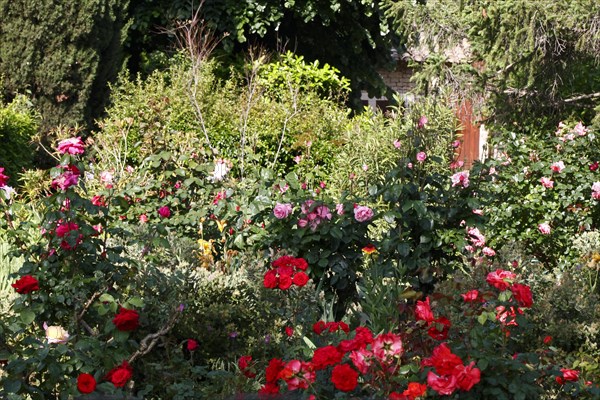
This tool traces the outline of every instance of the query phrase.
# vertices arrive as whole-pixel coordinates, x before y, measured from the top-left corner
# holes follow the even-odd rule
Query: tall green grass
[[[14,257],[11,253],[11,247],[7,240],[0,235],[0,312],[6,312],[14,296],[14,290],[11,286],[12,281],[9,277],[10,274],[16,272],[21,266],[23,262],[23,257]]]

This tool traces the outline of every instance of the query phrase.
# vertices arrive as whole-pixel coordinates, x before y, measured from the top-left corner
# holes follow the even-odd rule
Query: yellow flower
[[[212,240],[207,241],[203,239],[199,239],[198,242],[199,245],[203,256],[210,256],[212,253]]]
[[[225,220],[216,220],[216,223],[219,230],[222,233],[225,228],[226,224],[227,226],[227,221]]]

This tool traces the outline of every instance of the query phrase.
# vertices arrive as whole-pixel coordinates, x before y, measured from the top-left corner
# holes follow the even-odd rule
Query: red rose
[[[114,317],[112,321],[118,330],[123,331],[132,331],[136,329],[139,325],[139,315],[137,311],[124,308],[120,307],[119,313]]]
[[[499,269],[488,274],[486,278],[487,283],[501,291],[503,291],[509,288],[510,284],[516,278],[516,274],[512,272]]]
[[[442,375],[448,375],[452,373],[457,365],[463,365],[462,360],[457,355],[453,354],[449,348],[446,343],[442,343],[433,350],[431,357],[422,360],[422,366],[432,366],[435,368],[436,372]]]
[[[427,384],[434,390],[438,393],[442,395],[451,395],[457,388],[457,381],[455,376],[451,375],[445,375],[439,376],[429,370],[427,377]]]
[[[5,175],[4,174],[4,170],[6,170],[2,167],[0,167],[0,187],[2,187],[6,185],[8,181],[9,177]]]
[[[326,326],[326,325],[324,321],[321,320],[313,324],[313,332],[317,334],[317,335],[321,335],[324,330],[325,332]]]
[[[252,356],[248,355],[239,358],[238,362],[238,366],[243,374],[248,378],[252,378],[256,377],[256,373],[252,372],[254,371],[248,369],[252,360]]]
[[[476,384],[480,381],[480,371],[478,368],[474,368],[475,363],[472,362],[467,366],[460,365],[455,367],[453,374],[456,378],[457,382],[457,386],[464,391],[468,391]]]
[[[168,206],[163,206],[158,209],[158,213],[160,217],[164,218],[168,218],[171,216],[171,212]]]
[[[38,280],[34,277],[30,275],[25,275],[12,284],[10,285],[15,289],[17,293],[22,294],[27,294],[39,290],[39,284]]]
[[[571,381],[575,382],[579,380],[579,371],[570,369],[561,368],[561,370],[562,376],[557,376],[556,378],[556,382],[562,385],[563,384],[567,381]]]
[[[552,342],[552,338],[551,336],[547,336],[543,339],[543,343],[547,345],[551,343]]]
[[[326,368],[326,367],[334,365],[342,361],[343,354],[336,347],[329,345],[315,349],[312,360],[312,362],[315,370],[321,370]]]
[[[355,330],[355,336],[354,341],[360,346],[358,347],[363,347],[369,344],[373,343],[374,338],[372,332],[366,327],[364,327],[360,326],[362,327],[357,327]]]
[[[512,291],[513,295],[519,306],[527,308],[531,307],[533,304],[532,292],[529,286],[521,284],[513,284],[510,290]]]
[[[424,396],[426,392],[427,388],[427,385],[418,383],[419,382],[409,382],[408,387],[402,394],[407,396],[412,399],[413,399]]]
[[[428,335],[434,339],[441,341],[447,339],[449,329],[451,325],[450,321],[445,317],[439,317],[441,318],[435,319],[428,330]]]
[[[301,287],[305,286],[309,279],[308,275],[305,273],[301,271],[302,272],[298,272],[294,275],[292,280],[294,285]]]
[[[279,289],[284,290],[286,290],[290,288],[292,284],[292,279],[291,275],[280,275],[279,277],[279,281],[278,285]]]
[[[196,351],[199,346],[197,341],[193,339],[188,339],[187,342],[187,350],[191,352]]]
[[[418,301],[415,308],[415,312],[416,320],[421,320],[425,321],[429,323],[433,322],[434,318],[432,311],[430,307],[430,300],[428,296],[425,301]]]
[[[114,368],[106,375],[105,379],[111,382],[116,387],[124,387],[127,382],[131,379],[133,372],[132,368],[127,361],[123,361],[122,364]]]
[[[84,394],[88,394],[93,392],[96,388],[96,381],[92,375],[85,373],[81,373],[77,378],[77,387],[80,392]]]
[[[461,294],[461,296],[465,302],[475,302],[479,300],[480,299],[480,295],[479,291],[475,289],[475,290],[468,291],[467,293]]]
[[[265,371],[266,375],[266,380],[267,384],[275,384],[278,379],[279,373],[285,368],[285,363],[280,359],[274,358],[270,360],[270,361]],[[279,392],[274,392],[277,393]]]
[[[359,374],[350,365],[346,364],[339,364],[334,367],[332,373],[331,380],[335,387],[339,390],[346,392],[350,392],[356,388]]]
[[[286,335],[289,337],[293,336],[294,331],[293,327],[289,326],[286,326],[285,329]]]
[[[273,383],[267,383],[259,389],[258,394],[261,395],[261,394],[265,395],[278,394],[279,392],[279,387],[277,384]]]
[[[265,273],[263,281],[263,286],[266,288],[272,289],[276,288],[278,284],[278,280],[277,275],[275,270],[270,270]]]

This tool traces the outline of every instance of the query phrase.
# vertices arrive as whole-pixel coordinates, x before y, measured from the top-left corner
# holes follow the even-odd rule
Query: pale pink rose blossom
[[[551,228],[549,224],[547,223],[541,223],[538,225],[538,229],[540,232],[541,233],[546,235],[551,233]]]
[[[134,172],[134,168],[132,166],[128,165],[125,170],[127,171],[125,172],[132,173]]]
[[[289,203],[277,203],[273,210],[274,216],[278,219],[283,219],[288,217],[292,212],[292,205]]]
[[[343,215],[344,213],[344,205],[341,203],[340,203],[336,205],[336,213],[339,215]]]
[[[452,170],[456,169],[461,168],[464,166],[464,161],[460,160],[456,161],[454,161],[450,163],[450,169]]]
[[[600,182],[595,182],[592,186],[592,198],[595,200],[600,200]]]
[[[354,216],[357,222],[366,222],[372,219],[373,217],[373,212],[369,207],[365,206],[356,206],[354,209]]]
[[[579,122],[572,131],[580,136],[585,136],[588,131],[588,129],[581,123],[583,122]]]
[[[299,156],[295,156],[294,159],[293,159],[296,164],[299,164],[301,162],[302,158],[302,156],[298,155]]]
[[[453,148],[457,148],[459,147],[461,142],[458,140],[456,140],[452,142],[451,145]]]
[[[424,162],[426,160],[427,156],[425,152],[418,152],[416,156],[417,161],[420,162]]]
[[[304,202],[301,207],[301,212],[304,214],[308,214],[310,211],[311,206],[314,204],[314,200],[310,200],[310,199]]]
[[[332,215],[329,208],[328,207],[324,205],[319,205],[315,210],[316,214],[320,219],[325,220],[323,219],[331,220],[332,216]]]
[[[362,167],[363,171],[366,171],[364,172],[368,171],[369,168],[367,164],[363,164]]]
[[[474,209],[472,210],[473,214],[482,216],[484,212],[482,211],[484,210],[478,209]]]
[[[468,226],[467,230],[467,234],[470,236],[469,239],[474,246],[479,247],[483,247],[485,244],[485,240],[486,242],[485,236],[480,232],[478,228],[474,227],[475,228],[469,228]]]
[[[565,167],[563,161],[557,161],[559,162],[554,162],[551,166],[551,170],[554,172],[559,173],[563,171]]]
[[[140,223],[142,223],[143,224],[148,222],[148,218],[146,214],[141,214],[139,218]]]
[[[413,164],[409,162],[407,165],[408,168],[411,169],[413,168]]]
[[[112,185],[113,181],[113,174],[109,171],[103,171],[100,175],[100,181],[106,184],[107,186]]]
[[[540,180],[541,184],[546,188],[553,188],[554,183],[555,182],[546,177],[542,177]]]
[[[475,251],[474,247],[470,245],[466,245],[465,248],[465,250],[469,252],[469,253],[473,253]]]
[[[466,171],[462,171],[455,174],[451,176],[452,183],[452,187],[461,186],[466,189],[469,185],[469,172],[468,170]]]
[[[425,127],[425,126],[428,122],[428,120],[426,116],[422,115],[419,120],[417,124],[417,128],[421,129]]]
[[[400,149],[402,145],[401,142],[397,139],[395,140],[394,140],[393,144],[396,149]]]
[[[489,257],[492,257],[496,255],[496,252],[492,249],[488,247],[484,247],[482,250],[483,254]]]

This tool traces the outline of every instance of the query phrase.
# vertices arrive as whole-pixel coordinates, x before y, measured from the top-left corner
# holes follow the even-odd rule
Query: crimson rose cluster
[[[271,269],[265,273],[263,282],[264,288],[286,290],[290,288],[292,284],[301,287],[305,286],[309,279],[309,278],[305,271],[307,270],[308,266],[307,262],[302,258],[297,258],[290,256],[282,256],[271,263]]]

